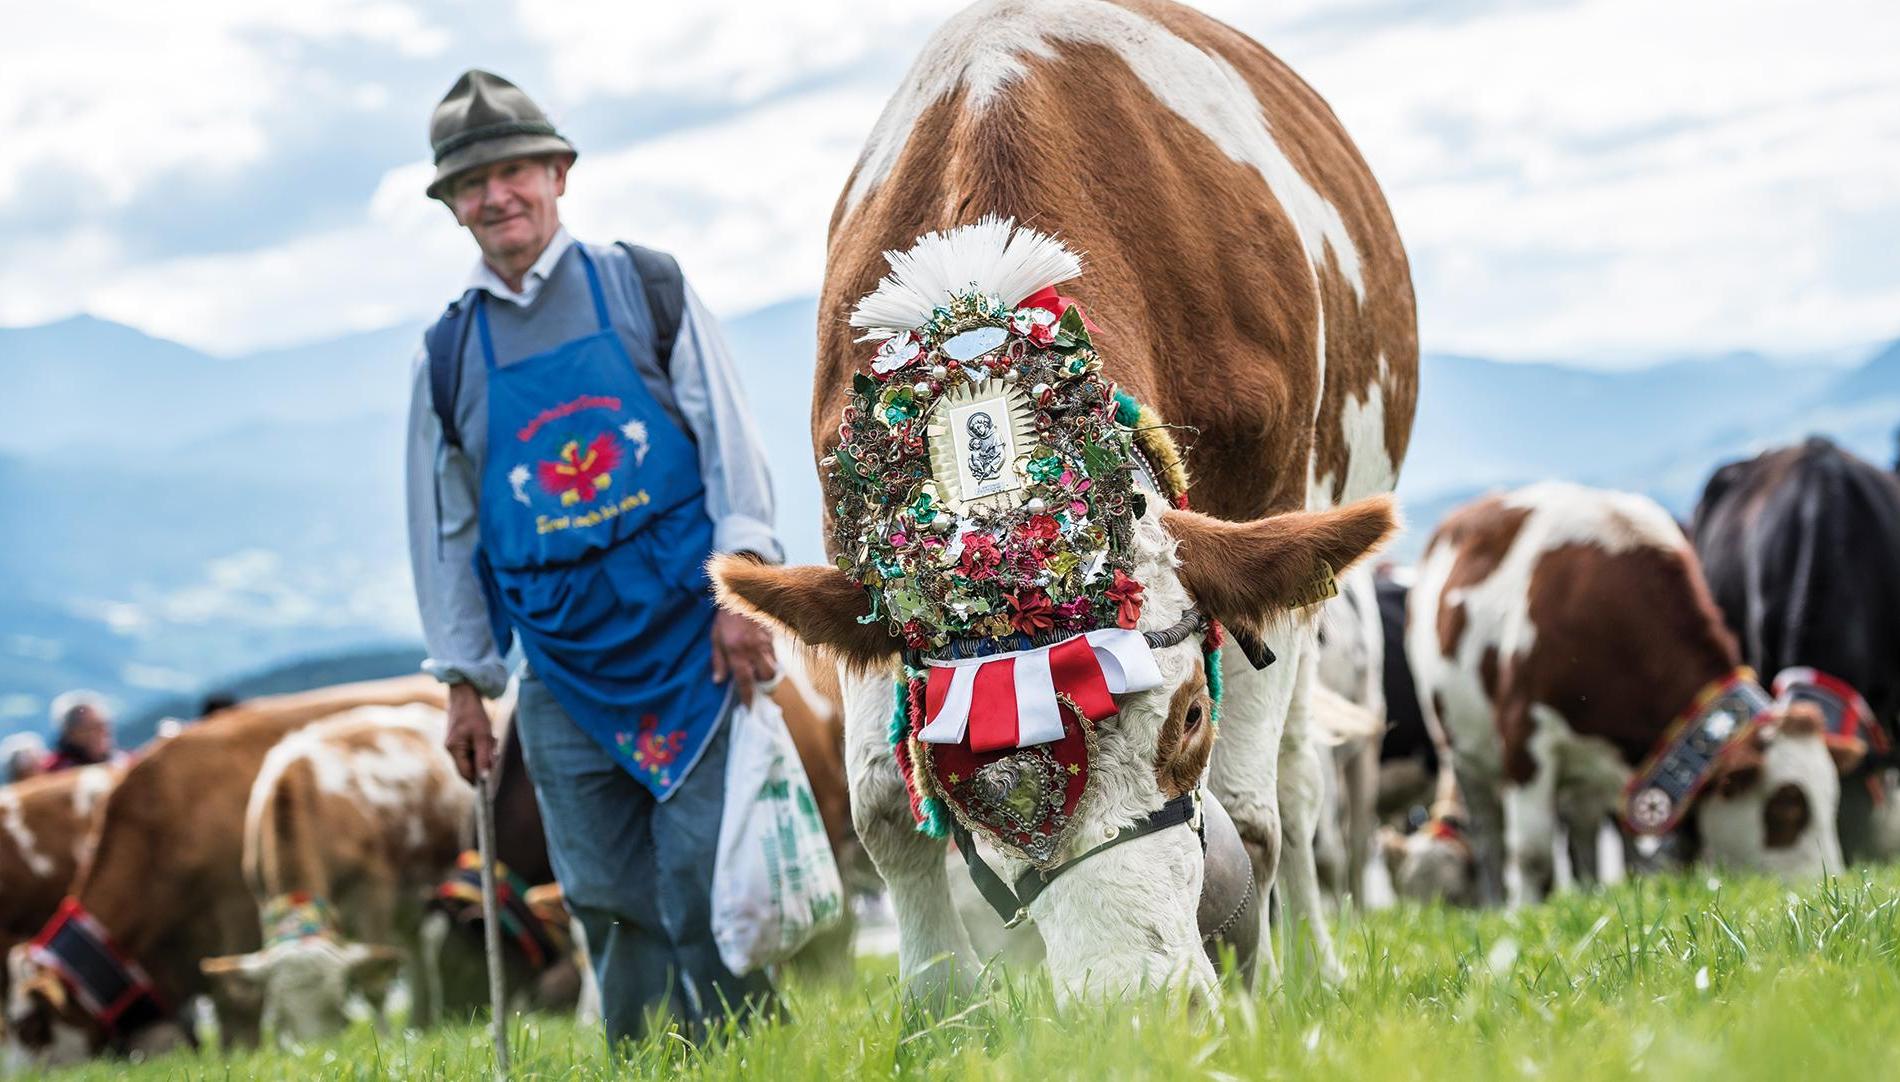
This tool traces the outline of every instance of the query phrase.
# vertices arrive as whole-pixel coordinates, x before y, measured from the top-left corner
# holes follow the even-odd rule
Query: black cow
[[[1807,666],[1847,682],[1865,698],[1882,733],[1868,734],[1875,751],[1859,775],[1843,780],[1840,837],[1849,860],[1893,855],[1894,838],[1876,821],[1877,781],[1894,761],[1879,751],[1900,733],[1900,479],[1817,436],[1803,442],[1720,467],[1709,481],[1695,512],[1693,541],[1716,600],[1748,663],[1766,679],[1795,666]]]

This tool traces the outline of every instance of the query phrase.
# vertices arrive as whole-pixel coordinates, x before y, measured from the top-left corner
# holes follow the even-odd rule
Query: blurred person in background
[[[6,771],[6,781],[11,784],[43,773],[49,751],[45,742],[39,734],[31,732],[19,732],[0,740],[0,767]]]
[[[115,761],[119,756],[116,744],[113,720],[105,698],[92,691],[76,690],[61,695],[52,702],[50,712],[57,736],[57,743],[44,761],[43,772],[50,772]]]
[[[736,977],[721,962],[711,930],[710,886],[723,806],[730,708],[776,672],[771,637],[753,621],[716,608],[704,566],[714,552],[781,561],[765,458],[719,328],[667,255],[639,247],[579,243],[563,227],[557,206],[578,153],[523,91],[495,74],[468,70],[435,109],[430,132],[437,172],[426,194],[444,203],[481,252],[463,294],[426,333],[413,380],[407,472],[411,562],[429,657],[423,667],[450,686],[447,748],[468,780],[493,765],[495,741],[482,701],[504,693],[511,640],[523,651],[516,723],[564,899],[585,930],[609,1041],[641,1037],[649,1010],[681,1017],[694,1038],[722,1015],[770,996],[764,976]]]

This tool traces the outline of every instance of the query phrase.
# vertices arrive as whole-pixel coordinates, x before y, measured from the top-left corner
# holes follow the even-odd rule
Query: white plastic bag
[[[724,807],[711,895],[713,933],[723,962],[736,975],[785,961],[815,935],[843,919],[843,887],[806,774],[777,705],[762,688],[750,704],[738,704],[732,712]]]

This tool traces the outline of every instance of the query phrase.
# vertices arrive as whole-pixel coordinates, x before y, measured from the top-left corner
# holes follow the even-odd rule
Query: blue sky
[[[845,2],[653,4],[480,0],[446,5],[387,0],[217,1],[148,5],[69,0],[12,13],[0,54],[0,325],[34,324],[85,310],[216,352],[240,352],[428,317],[458,288],[473,250],[443,209],[425,199],[427,112],[464,66],[488,66],[522,83],[582,148],[564,213],[580,236],[633,238],[675,250],[713,307],[731,314],[817,290],[829,210],[879,109],[935,25],[958,4]],[[1218,0],[1202,5],[1274,49],[1331,101],[1387,191],[1413,261],[1427,348],[1615,363],[1672,351],[1821,350],[1900,335],[1900,29],[1900,6],[1888,0],[1722,3],[1643,0],[1507,3],[1479,0]]]

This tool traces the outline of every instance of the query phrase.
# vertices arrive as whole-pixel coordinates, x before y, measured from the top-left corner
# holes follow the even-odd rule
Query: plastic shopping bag
[[[786,960],[817,934],[843,919],[843,887],[811,787],[777,704],[762,689],[749,704],[738,704],[732,712],[724,807],[712,887],[712,925],[721,958],[732,973],[742,974]]]

